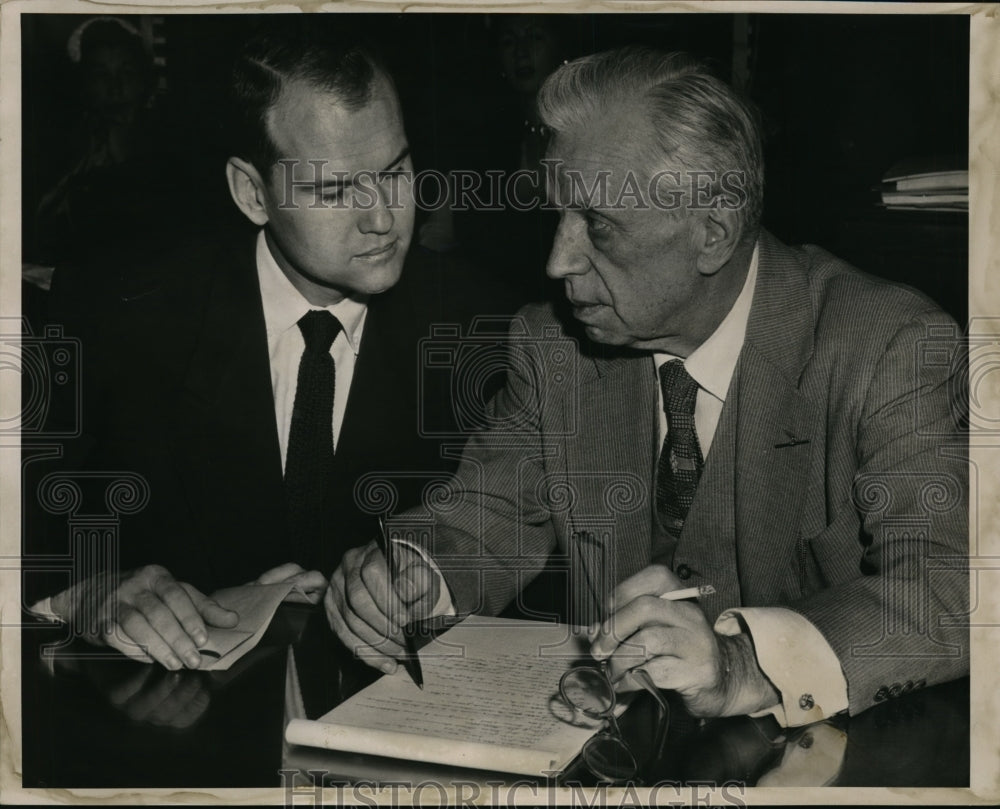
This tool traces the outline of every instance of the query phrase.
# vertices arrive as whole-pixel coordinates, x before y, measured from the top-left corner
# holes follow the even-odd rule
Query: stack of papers
[[[564,704],[557,689],[561,675],[574,665],[589,662],[586,639],[566,625],[470,616],[419,651],[426,686],[421,691],[401,668],[393,676],[385,676],[317,720],[291,719],[284,738],[291,744],[501,772],[548,776],[562,770],[577,756],[588,739],[602,727],[602,721],[577,714]],[[621,701],[615,713],[623,712],[628,700]]]
[[[964,159],[955,157],[938,157],[900,163],[889,170],[884,177],[880,188],[882,206],[891,209],[953,211],[968,211],[968,170]]]

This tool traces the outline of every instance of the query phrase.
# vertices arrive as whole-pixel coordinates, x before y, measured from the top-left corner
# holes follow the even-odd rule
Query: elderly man
[[[548,265],[548,275],[562,280],[581,338],[548,307],[531,307],[522,314],[537,342],[531,352],[514,343],[506,386],[492,402],[492,428],[470,439],[453,485],[454,497],[434,517],[433,533],[407,550],[396,588],[388,587],[383,560],[372,545],[348,552],[325,598],[330,623],[343,640],[389,671],[401,651],[398,623],[437,612],[499,612],[553,552],[567,555],[575,616],[591,623],[592,651],[627,688],[626,670],[641,664],[660,687],[677,690],[695,715],[716,716],[770,711],[787,724],[805,724],[847,709],[855,713],[898,693],[967,673],[969,639],[953,617],[967,613],[967,462],[947,367],[920,364],[919,341],[952,321],[918,292],[867,276],[818,248],[789,249],[760,227],[763,178],[760,135],[755,119],[731,89],[682,55],[628,49],[579,59],[557,70],[539,92],[539,110],[553,134],[547,154],[561,220]],[[659,599],[668,591],[712,584],[696,602]],[[569,363],[560,353],[568,344],[578,350]]]

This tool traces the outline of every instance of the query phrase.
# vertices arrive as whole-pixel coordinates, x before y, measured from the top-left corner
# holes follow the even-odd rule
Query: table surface
[[[519,780],[515,776],[447,768],[290,746],[283,742],[288,654],[293,649],[307,717],[317,718],[378,674],[349,656],[327,627],[321,611],[287,605],[280,608],[261,644],[227,672],[170,671],[130,661],[76,642],[58,648],[54,656],[46,650],[65,641],[67,629],[40,624],[22,629],[23,786],[27,788],[176,788],[273,787],[310,784],[309,771],[325,773],[325,783],[490,783]],[[751,787],[766,778],[795,777],[803,785],[914,787],[969,786],[969,681],[964,679],[900,695],[853,718],[839,717],[831,726],[810,727],[784,733],[772,719],[733,718],[703,723],[690,717],[676,699],[671,698],[671,721],[663,756],[648,765],[645,782],[741,782]],[[826,737],[847,734],[839,759],[819,766],[802,766]],[[633,739],[645,737],[644,721],[653,713],[638,700],[626,715],[622,730]],[[579,765],[568,770],[558,783],[593,784],[593,779]]]

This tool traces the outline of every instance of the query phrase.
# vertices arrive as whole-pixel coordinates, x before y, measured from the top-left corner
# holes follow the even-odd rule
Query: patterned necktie
[[[297,323],[306,343],[298,371],[296,391],[290,427],[285,468],[285,485],[289,515],[289,530],[293,560],[305,565],[315,556],[323,526],[326,521],[327,495],[334,473],[333,410],[335,383],[335,362],[329,351],[342,326],[335,316],[323,309],[307,312]]]
[[[661,365],[659,372],[668,427],[657,465],[656,508],[662,527],[675,538],[679,536],[692,503],[704,463],[696,432],[694,415],[698,385],[687,372],[682,361],[673,360]]]

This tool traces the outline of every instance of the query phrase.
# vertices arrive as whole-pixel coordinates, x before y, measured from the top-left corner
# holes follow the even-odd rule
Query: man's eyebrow
[[[315,187],[324,191],[350,187],[354,182],[347,176],[347,172],[340,172],[329,178],[321,180]],[[388,163],[386,167],[375,172],[376,176],[386,172],[409,156],[410,152],[410,146],[405,146],[397,156]]]

